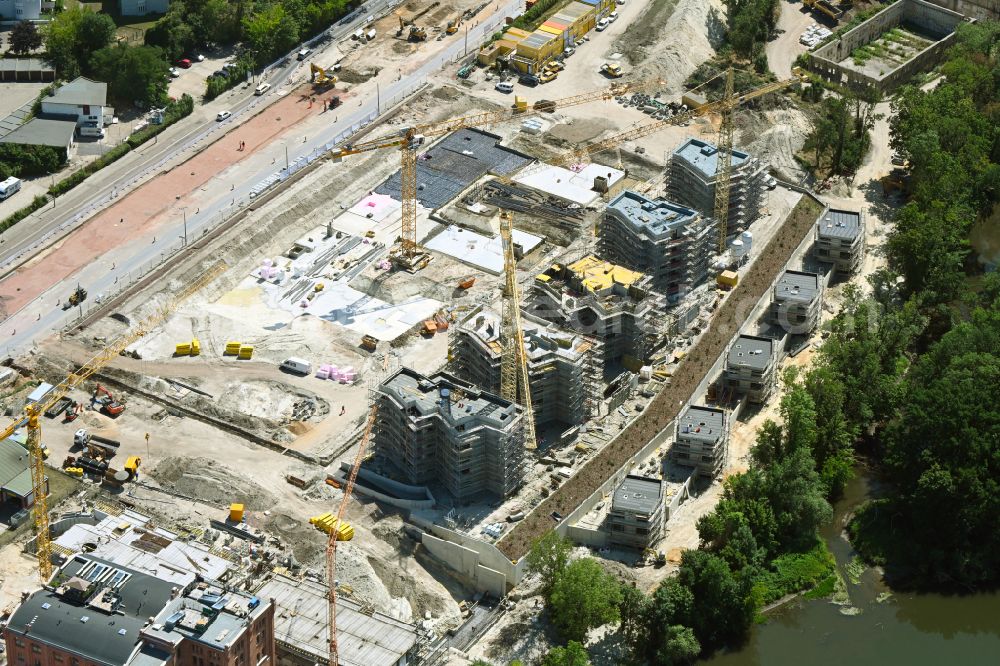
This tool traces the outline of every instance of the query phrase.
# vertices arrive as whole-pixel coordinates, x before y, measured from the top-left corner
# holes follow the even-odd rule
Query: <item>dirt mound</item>
[[[306,521],[300,520],[283,513],[274,513],[263,523],[262,528],[278,536],[285,545],[290,547],[297,562],[308,567],[322,567],[327,538],[325,534],[316,529]]]
[[[208,504],[219,506],[228,506],[231,502],[243,503],[246,509],[253,511],[260,511],[273,507],[276,501],[276,497],[244,476],[213,460],[206,458],[191,458],[169,457],[161,461],[151,472],[151,476],[163,487],[183,495],[196,498]]]
[[[377,75],[382,68],[376,67],[372,67],[361,70],[349,67],[341,69],[338,73],[338,79],[346,83],[353,84],[358,84],[363,83]]]
[[[660,77],[666,80],[668,90],[678,92],[686,79],[695,68],[714,54],[714,46],[720,43],[724,31],[722,3],[717,0],[652,0],[645,11],[614,43],[614,50],[623,54],[634,67],[634,74],[637,79]]]
[[[742,114],[750,123],[739,131],[739,145],[762,160],[770,164],[781,179],[797,183],[806,177],[807,173],[794,157],[801,149],[810,130],[808,118],[800,111],[794,108],[770,110],[762,116],[755,114]]]

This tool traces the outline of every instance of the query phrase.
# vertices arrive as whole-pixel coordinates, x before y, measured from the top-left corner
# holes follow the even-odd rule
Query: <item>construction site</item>
[[[623,4],[580,0],[533,32],[509,30],[495,42],[471,45],[460,72],[452,65],[308,167],[259,195],[230,223],[188,245],[184,251],[6,364],[1,397],[11,421],[0,460],[7,531],[0,535],[0,608],[8,617],[8,643],[36,634],[52,655],[79,652],[95,663],[154,665],[213,649],[243,665],[270,653],[278,664],[438,664],[538,656],[540,630],[506,640],[539,612],[525,604],[526,554],[534,540],[552,529],[603,556],[619,575],[649,590],[673,570],[682,548],[697,545],[695,522],[717,500],[722,477],[742,466],[759,419],[773,410],[781,367],[805,361],[843,283],[878,266],[865,247],[878,242],[863,197],[822,198],[790,181],[808,126],[800,110],[754,102],[782,97],[804,71],[751,90],[733,90],[733,72],[722,73],[724,94],[685,105],[685,78],[715,51],[705,24],[722,3],[688,0]],[[381,70],[403,74],[409,60],[484,20],[491,8],[412,1],[371,22],[371,48],[357,38],[318,54],[320,83],[358,95]],[[60,637],[54,621],[102,600],[128,620],[100,654],[83,648],[95,634]],[[577,49],[543,90],[520,85],[511,96],[496,88],[506,71],[537,75],[570,47]],[[613,81],[601,73],[600,62],[621,62],[628,77]],[[128,588],[148,579],[155,593],[145,604]],[[302,80],[279,104],[309,92],[317,81]],[[270,646],[243,637],[270,634]]]

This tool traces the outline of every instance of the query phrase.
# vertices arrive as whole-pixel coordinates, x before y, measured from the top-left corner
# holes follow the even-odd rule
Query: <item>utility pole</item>
[[[186,218],[186,207],[182,207],[183,225],[183,229],[184,247],[186,247],[188,243],[187,231]]]
[[[289,163],[288,150],[287,141],[284,145],[285,155],[285,169],[286,173],[288,172],[289,168]]]

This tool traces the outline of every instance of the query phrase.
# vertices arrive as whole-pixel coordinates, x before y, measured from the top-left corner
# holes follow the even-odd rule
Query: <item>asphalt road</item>
[[[115,260],[94,262],[71,277],[49,288],[45,294],[0,323],[0,338],[5,356],[15,356],[28,350],[32,344],[71,324],[83,315],[84,309],[64,310],[57,306],[57,300],[66,298],[78,282],[87,286],[90,300],[83,305],[93,307],[101,298],[117,292],[182,248],[184,244],[183,233],[152,243],[137,240],[126,242],[114,250]],[[400,79],[380,88],[352,109],[341,107],[332,123],[302,143],[291,144],[280,140],[259,152],[275,150],[284,145],[292,165],[300,158],[318,154],[335,141],[340,140],[377,119],[384,110],[404,99],[425,84],[428,77],[446,65],[464,56],[467,48],[471,51],[483,38],[496,30],[504,15],[515,15],[523,0],[508,0],[503,9],[468,30],[468,39],[457,39],[414,71],[401,75]],[[272,165],[262,162],[260,168],[233,189],[219,188],[214,199],[202,204],[195,215],[186,214],[186,233],[189,240],[197,238],[239,208],[252,202],[251,192],[264,180],[281,172],[284,164]],[[184,140],[176,142],[129,171],[134,176],[173,156],[217,129],[228,129],[227,124],[240,122],[248,116],[247,109],[262,99],[251,96],[232,108],[234,117],[222,123],[207,122],[187,132]],[[394,4],[390,1],[383,0],[375,4],[371,3],[355,21],[334,28],[335,35],[346,36],[380,8]],[[89,207],[106,200],[119,185],[109,185],[75,208],[78,216],[88,214]],[[299,63],[292,59],[276,74],[267,78],[269,82],[284,81]],[[46,228],[50,230],[75,219],[74,215],[64,214]],[[35,237],[41,237],[46,233],[39,230]],[[130,182],[126,176],[118,182]]]

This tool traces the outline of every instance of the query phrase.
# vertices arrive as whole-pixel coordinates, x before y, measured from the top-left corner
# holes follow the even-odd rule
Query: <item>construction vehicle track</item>
[[[740,283],[714,316],[708,329],[682,361],[673,376],[671,384],[659,392],[644,412],[561,487],[541,503],[497,543],[498,548],[514,562],[527,553],[533,542],[556,525],[552,517],[553,511],[566,516],[575,509],[645,444],[673,420],[698,386],[743,322],[736,315],[749,313],[787,263],[794,251],[813,227],[824,207],[811,194],[805,194],[747,272]]]

